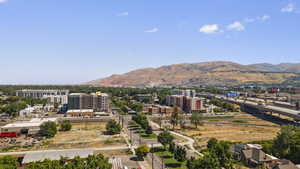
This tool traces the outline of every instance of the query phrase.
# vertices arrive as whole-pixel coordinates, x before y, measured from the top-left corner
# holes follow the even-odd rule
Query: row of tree
[[[136,115],[132,116],[132,120],[136,122],[138,124],[144,129],[146,134],[148,134],[148,135],[153,133],[152,127],[150,126],[146,116],[145,115],[141,113],[137,113]]]
[[[97,169],[95,168],[102,169],[111,169],[113,165],[109,163],[107,158],[106,158],[101,154],[97,154],[99,155],[91,155],[86,158],[75,157],[74,159],[67,159],[62,157],[60,160],[49,160],[47,159],[43,161],[41,161],[30,163],[25,166],[25,169]],[[21,166],[20,165],[20,164],[16,158],[9,156],[3,156],[5,157],[0,157],[0,169],[16,169]]]

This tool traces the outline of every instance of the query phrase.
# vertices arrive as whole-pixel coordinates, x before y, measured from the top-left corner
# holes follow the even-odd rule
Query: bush
[[[178,146],[177,146],[174,153],[174,157],[177,161],[182,162],[186,160],[186,152],[185,148]]]
[[[60,130],[63,131],[70,131],[72,127],[72,125],[70,121],[66,120],[62,122],[61,122],[60,126]]]
[[[106,131],[107,133],[112,135],[119,134],[120,134],[121,130],[121,128],[120,124],[119,124],[114,120],[109,120],[107,124],[106,125]]]
[[[54,137],[56,135],[57,131],[57,127],[55,122],[52,122],[51,121],[43,123],[40,127],[40,131],[39,133],[44,136],[46,136],[48,138]]]
[[[150,126],[149,125],[146,129],[145,133],[149,135],[153,133],[152,127]]]

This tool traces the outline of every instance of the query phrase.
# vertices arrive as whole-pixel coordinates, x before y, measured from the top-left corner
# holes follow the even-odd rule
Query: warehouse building
[[[51,121],[53,122],[57,122],[57,118],[35,118],[28,121],[22,121],[11,123],[1,127],[1,133],[15,133],[16,135],[19,134],[36,134],[39,132],[40,128],[41,125],[45,122]]]

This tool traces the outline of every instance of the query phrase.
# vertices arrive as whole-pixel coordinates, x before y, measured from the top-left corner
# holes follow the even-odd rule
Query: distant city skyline
[[[278,0],[268,1],[254,0],[250,1],[230,0],[207,0],[201,1],[197,0],[183,1],[140,0],[122,1],[112,0],[103,2],[98,0],[80,1],[63,0],[0,0],[0,84],[76,84],[109,76],[113,74],[121,74],[136,69],[174,64],[213,61],[230,61],[244,64],[267,63],[275,64],[284,63],[300,63],[300,21],[300,0]]]

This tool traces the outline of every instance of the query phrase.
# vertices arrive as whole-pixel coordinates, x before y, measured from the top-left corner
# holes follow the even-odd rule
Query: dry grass
[[[279,127],[264,127],[244,126],[240,126],[220,125],[206,125],[199,127],[199,129],[194,129],[187,131],[183,133],[189,136],[193,136],[198,142],[200,145],[204,144],[211,138],[216,138],[216,139],[229,141],[236,142],[247,142],[272,139],[277,135],[275,134],[279,131]]]

